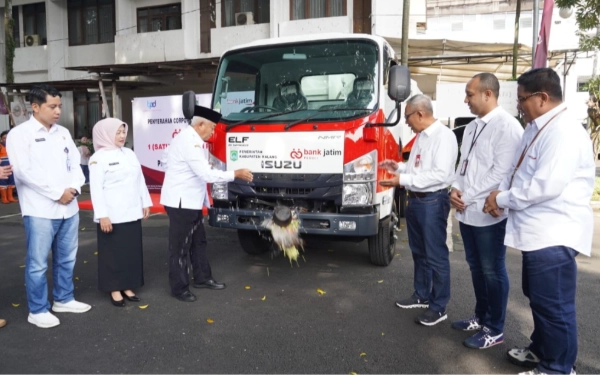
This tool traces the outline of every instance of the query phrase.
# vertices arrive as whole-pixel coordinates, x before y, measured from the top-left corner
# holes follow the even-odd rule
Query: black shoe
[[[207,288],[215,290],[218,290],[223,289],[227,286],[223,283],[219,283],[212,279],[209,280],[203,283],[195,283],[194,282],[193,287],[198,288]]]
[[[196,301],[196,298],[194,294],[193,294],[188,290],[179,295],[174,295],[175,297],[181,301],[186,302],[192,302]]]
[[[410,297],[396,302],[396,306],[402,308],[408,309],[417,308],[428,308],[430,303],[426,300],[422,300],[417,298],[413,296]]]
[[[123,291],[121,291],[121,295],[128,300],[132,302],[140,302],[141,300],[140,298],[135,295],[131,296],[129,296]]]
[[[124,307],[125,305],[125,300],[123,299],[119,301],[118,301],[114,299],[113,298],[111,293],[110,297],[112,304],[117,307]]]
[[[431,326],[435,325],[440,322],[447,319],[447,315],[445,311],[441,312],[437,312],[430,309],[428,309],[416,318],[415,323],[422,324],[427,326]]]

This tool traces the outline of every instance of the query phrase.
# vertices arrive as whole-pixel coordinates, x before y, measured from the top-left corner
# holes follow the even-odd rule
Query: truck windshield
[[[376,43],[368,40],[346,40],[344,41],[323,41],[275,46],[267,46],[230,52],[222,58],[216,80],[213,108],[221,112],[225,123],[251,123],[255,121],[276,123],[297,121],[305,119],[331,121],[335,121],[363,116],[378,108],[379,79],[378,74],[378,47]]]

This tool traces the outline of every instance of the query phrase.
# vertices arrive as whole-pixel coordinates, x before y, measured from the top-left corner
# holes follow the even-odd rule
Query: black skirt
[[[98,264],[98,278],[99,290],[105,292],[133,289],[138,288],[144,285],[143,265],[142,230],[141,219],[133,222],[112,224],[113,229],[111,233],[106,233],[102,232],[99,224],[97,224]]]

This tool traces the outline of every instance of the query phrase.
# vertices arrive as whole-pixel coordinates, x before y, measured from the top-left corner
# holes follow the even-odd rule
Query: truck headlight
[[[374,181],[376,180],[377,162],[377,150],[374,150],[344,165],[344,182]]]
[[[228,182],[221,182],[219,183],[211,183],[211,197],[215,200],[228,200]],[[226,163],[223,162],[211,153],[209,153],[209,163],[212,169],[223,170],[221,171],[226,171]]]
[[[372,204],[373,198],[373,191],[372,187],[374,183],[360,183],[356,184],[344,184],[343,188],[342,205],[347,206],[361,206],[368,205]]]
[[[373,202],[373,197],[375,189],[376,174],[377,168],[377,150],[374,150],[344,165],[344,181],[342,199],[342,205],[347,206],[358,206],[371,205]]]

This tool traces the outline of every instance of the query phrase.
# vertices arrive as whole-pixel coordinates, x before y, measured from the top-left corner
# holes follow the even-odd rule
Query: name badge
[[[119,162],[112,162],[114,163],[109,163],[109,166],[119,165]]]
[[[464,160],[460,171],[460,175],[463,176],[467,173],[466,172],[468,164],[468,160]]]
[[[421,160],[421,156],[419,153],[416,157],[415,163],[415,167],[417,167],[417,169],[420,165]]]
[[[35,142],[42,142],[47,140],[44,138],[37,138],[36,137]]]

